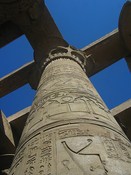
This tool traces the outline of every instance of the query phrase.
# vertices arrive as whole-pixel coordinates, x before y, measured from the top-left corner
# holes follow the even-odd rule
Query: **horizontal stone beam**
[[[20,29],[26,35],[29,41],[34,49],[35,55],[35,61],[38,58],[43,58],[45,53],[47,53],[51,48],[48,46],[54,47],[57,45],[65,45],[64,41],[56,25],[46,7],[42,1],[40,1],[41,9],[39,3],[35,2],[32,7],[28,9],[28,13],[23,12],[18,14],[14,19],[14,22],[7,22],[2,24],[3,26],[3,36],[8,37],[9,41],[16,37],[15,34],[18,36],[21,34]],[[90,55],[87,62],[87,74],[89,77],[109,66],[120,59],[125,57],[129,66],[131,65],[130,60],[130,50],[126,47],[120,32],[119,33],[117,29],[84,48],[80,50],[82,50],[88,55]],[[29,75],[32,71],[35,64],[34,62],[31,62],[17,70],[6,76],[0,79],[0,97],[2,97],[22,86],[28,82]],[[124,19],[126,19],[127,14],[125,14]],[[48,29],[48,33],[45,27],[45,25]],[[6,42],[6,39],[2,40]],[[122,21],[120,24],[122,25]],[[2,29],[0,26],[0,30]],[[43,52],[44,49],[44,54]]]
[[[15,147],[14,140],[11,127],[6,117],[2,111],[0,111],[0,155],[7,154],[13,154],[15,151]]]
[[[103,69],[107,67],[120,59],[130,54],[128,52],[124,47],[120,39],[118,30],[116,30],[114,31],[94,42],[88,46],[82,49],[81,50],[85,52],[87,55],[91,55],[88,60],[87,69],[87,74],[89,77],[93,75]],[[0,97],[2,97],[22,86],[28,83],[28,78],[30,74],[33,69],[35,63],[33,62],[31,62],[23,66],[19,69],[0,79]]]
[[[27,64],[18,69],[11,73],[0,79],[0,97],[4,97],[2,96],[6,95],[11,92],[24,85],[27,83],[28,83],[28,79],[30,71],[33,69],[34,63],[35,62],[31,62]]]
[[[131,141],[131,116],[130,118],[131,114],[131,99],[129,100],[124,103],[123,103],[120,105],[111,110],[112,115],[113,115],[126,134]],[[12,128],[12,130],[14,133],[14,135],[17,135],[17,141],[16,145],[17,144],[19,140],[24,127],[25,123],[30,111],[31,107],[28,107],[15,114],[7,118]]]
[[[92,54],[91,55],[89,58],[89,64],[87,68],[87,74],[89,77],[93,75],[107,67],[114,63],[122,58],[126,57],[126,56],[130,55],[126,48],[125,48],[121,39],[119,33],[118,29],[115,30],[101,38],[87,46],[82,49],[88,55]]]
[[[24,128],[25,123],[29,113],[31,107],[28,107],[24,109],[11,116],[7,118],[9,123],[10,123],[14,137],[15,144],[17,145],[19,141],[21,135]]]
[[[121,127],[129,139],[131,140],[131,99],[129,99],[129,100],[123,103],[111,110],[111,112]]]

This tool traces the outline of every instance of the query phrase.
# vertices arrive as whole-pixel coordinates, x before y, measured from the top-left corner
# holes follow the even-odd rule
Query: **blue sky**
[[[52,15],[64,38],[72,45],[78,48],[82,48],[117,28],[118,26],[119,15],[122,7],[126,0],[52,0],[46,0],[46,3]],[[109,67],[92,77],[91,76],[91,80],[109,108],[111,109],[114,107],[131,98],[131,76],[125,61],[124,59],[123,59]],[[0,49],[0,56],[1,60],[0,69],[0,78],[30,61],[33,60],[33,51],[30,45],[25,36],[23,36],[4,47]],[[7,116],[11,115],[24,108],[31,105],[35,92],[29,85],[26,85],[0,99],[0,107]]]

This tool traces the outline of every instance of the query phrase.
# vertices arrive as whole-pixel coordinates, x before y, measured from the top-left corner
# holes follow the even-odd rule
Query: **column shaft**
[[[78,63],[77,63],[64,57],[53,61],[47,65],[42,75],[32,107],[23,132],[22,137],[11,168],[10,175],[131,175],[131,146],[128,140],[108,109],[95,89]]]

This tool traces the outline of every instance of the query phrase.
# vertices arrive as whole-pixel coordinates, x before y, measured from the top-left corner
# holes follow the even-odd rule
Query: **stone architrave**
[[[14,141],[12,132],[11,127],[6,117],[2,111],[0,111],[0,129],[3,133],[4,134],[6,135],[6,138],[7,136],[10,141],[10,143],[11,141],[14,146]]]
[[[0,155],[5,154],[9,154],[9,153],[11,154],[15,152],[15,147],[13,135],[11,127],[6,117],[2,111],[0,111],[0,149],[1,147],[0,151]]]
[[[97,92],[83,70],[86,59],[83,53],[71,48],[58,47],[51,51],[48,58],[44,62],[42,65],[44,71],[38,86],[36,95],[32,105],[30,113],[28,118],[18,147],[15,156],[15,158],[11,167],[9,175],[131,175],[131,144],[115,120]]]
[[[12,130],[10,125],[6,117],[2,111],[0,111],[0,175],[2,170],[10,168],[14,155],[15,151],[15,148],[16,150],[15,146]]]

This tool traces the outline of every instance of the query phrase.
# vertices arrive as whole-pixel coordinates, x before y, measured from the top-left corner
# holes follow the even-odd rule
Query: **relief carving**
[[[86,77],[79,65],[75,62],[75,68],[73,67],[74,63],[73,61],[64,59],[62,60],[56,60],[49,64],[46,68],[39,85],[37,94],[34,100],[21,140],[10,174],[19,175],[64,175],[125,175],[131,175],[130,171],[131,157],[131,146],[127,139],[117,124],[114,122],[113,117],[94,88],[90,84],[89,80],[86,82]],[[23,169],[23,173],[19,174],[21,166]],[[65,68],[65,74],[62,67],[62,66]],[[63,79],[64,76],[68,78]],[[49,75],[47,74],[49,69]],[[76,77],[78,73],[79,77]]]
[[[89,146],[90,147],[93,142],[93,140],[91,139],[86,139],[84,144],[81,146],[82,145],[78,145],[77,139],[72,141],[76,141],[76,146],[71,148],[67,142],[68,141],[62,141],[60,146],[59,144],[59,149],[62,150],[63,154],[62,156],[60,155],[57,160],[60,167],[60,169],[58,169],[58,174],[60,175],[61,171],[62,172],[65,174],[67,174],[68,173],[73,175],[74,170],[76,175],[81,174],[86,175],[90,174],[91,175],[95,175],[95,173],[103,175],[105,175],[107,171],[106,170],[102,162],[101,163],[100,155],[95,154],[86,152]],[[60,164],[60,162],[62,166],[63,165],[61,168]]]

